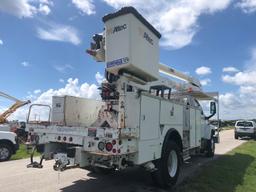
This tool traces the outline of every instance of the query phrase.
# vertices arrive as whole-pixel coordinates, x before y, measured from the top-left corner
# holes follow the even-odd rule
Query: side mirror
[[[214,102],[210,102],[210,113],[212,116],[216,114],[216,103]]]
[[[207,117],[204,118],[207,119],[207,120],[214,116],[216,113],[216,103],[214,102],[210,102],[210,115]]]

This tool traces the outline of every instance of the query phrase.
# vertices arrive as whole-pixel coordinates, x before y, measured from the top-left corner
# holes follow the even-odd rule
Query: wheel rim
[[[3,160],[7,159],[9,155],[9,153],[10,153],[8,149],[4,147],[0,148],[0,159]]]
[[[168,172],[170,176],[170,177],[174,177],[176,174],[178,166],[178,159],[176,151],[172,150],[171,150],[169,155],[167,164],[168,168]]]

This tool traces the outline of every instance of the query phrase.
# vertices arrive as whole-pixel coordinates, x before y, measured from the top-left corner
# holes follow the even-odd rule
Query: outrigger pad
[[[28,163],[27,168],[43,168],[43,165],[37,162],[33,162],[29,164]]]

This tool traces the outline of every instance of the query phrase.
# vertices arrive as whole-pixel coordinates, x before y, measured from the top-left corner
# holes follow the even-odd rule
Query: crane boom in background
[[[0,115],[0,124],[6,123],[7,122],[7,118],[12,114],[19,108],[24,106],[32,102],[30,100],[24,101],[18,99],[5,93],[0,91],[0,97],[2,97],[6,98],[15,102],[13,105],[12,105],[6,110],[1,114]]]

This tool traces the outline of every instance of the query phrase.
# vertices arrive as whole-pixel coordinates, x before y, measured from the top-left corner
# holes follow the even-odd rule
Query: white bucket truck
[[[101,171],[125,169],[134,166],[143,166],[152,173],[154,179],[161,187],[167,187],[175,184],[179,174],[181,162],[185,161],[195,154],[204,153],[211,158],[214,154],[215,144],[218,140],[218,135],[214,126],[210,125],[208,120],[216,114],[218,119],[218,94],[203,92],[199,81],[167,66],[159,63],[159,45],[160,33],[149,23],[132,7],[126,7],[114,13],[104,16],[105,30],[102,34],[94,34],[92,46],[87,52],[100,62],[106,62],[105,80],[101,86],[101,101],[68,97],[53,97],[52,121],[46,122],[33,122],[28,119],[27,126],[30,132],[30,142],[36,145],[44,145],[43,159],[55,159],[54,170],[63,170],[67,167],[74,166],[89,168],[96,168]],[[210,114],[206,117],[202,108],[198,102],[202,100],[210,102]],[[160,76],[159,71],[172,77],[166,78]],[[34,162],[29,166],[38,166]],[[176,81],[180,78],[184,81]]]

